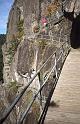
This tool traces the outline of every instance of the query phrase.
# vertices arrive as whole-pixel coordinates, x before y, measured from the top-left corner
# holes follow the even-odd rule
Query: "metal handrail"
[[[38,123],[39,124],[43,124],[47,113],[48,109],[51,99],[52,96],[57,84],[58,78],[56,79],[55,77],[55,81],[50,91],[47,99],[45,105],[44,109],[42,113],[39,118]]]
[[[18,124],[22,124],[23,121],[25,117],[25,115],[26,117],[32,105],[40,92],[41,90],[42,92],[42,90],[50,76],[55,67],[55,65],[51,70],[46,80],[45,80],[43,84],[39,90],[35,95],[33,98],[33,99],[30,103],[28,107],[24,113],[23,112],[22,118],[20,117],[21,118],[19,122],[18,123]]]
[[[55,51],[47,60],[41,67],[33,77],[29,82],[27,86],[26,85],[20,94],[18,94],[18,95],[15,99],[11,106],[10,105],[9,110],[8,108],[6,112],[0,120],[0,124],[2,124],[11,112],[17,103],[23,95],[28,88],[32,82],[36,77],[41,70],[42,68],[46,66],[46,64],[55,53]]]
[[[44,122],[48,109],[51,99],[57,84],[57,82],[59,78],[60,73],[59,75],[57,75],[59,74],[55,75],[55,79],[54,84],[53,84],[48,96],[46,101],[45,106],[43,110],[41,115],[40,116],[38,120],[38,124],[44,124]],[[62,56],[62,55],[61,55],[57,61],[58,62]],[[64,63],[67,56],[65,56],[65,58],[63,62]],[[63,52],[61,52],[62,54],[63,54]],[[69,50],[68,53],[70,50],[69,48]],[[56,64],[56,66],[57,66],[57,65]]]
[[[23,121],[26,116],[27,116],[30,109],[35,100],[38,96],[38,95],[40,92],[40,90],[41,92],[43,88],[46,84],[46,83],[48,80],[52,72],[55,70],[56,64],[60,59],[62,56],[63,55],[61,55],[58,60],[57,60],[55,64],[49,73],[46,79],[43,84],[40,88],[39,90],[35,95],[29,105],[26,110],[23,114],[22,117],[19,118],[21,118],[19,122],[18,123],[18,124],[22,124]],[[56,57],[56,52],[55,55]],[[56,77],[57,77],[57,76],[56,75]]]
[[[40,88],[39,90],[35,95],[29,105],[25,111],[22,115],[22,117],[20,117],[18,124],[22,124],[24,119],[26,119],[24,118],[28,116],[28,113],[33,104],[35,100],[38,96],[38,95],[42,90],[46,84],[46,83],[48,80],[51,74],[54,70],[56,71],[55,68],[56,70],[56,66],[59,61],[61,58],[63,54],[63,52],[61,52],[61,54],[58,59],[58,60],[55,61],[55,64],[49,73],[46,79],[43,84]],[[51,99],[52,93],[53,93],[56,86],[57,82],[59,76],[58,76],[56,72],[56,80],[50,92],[50,96],[49,96]],[[45,107],[39,119],[38,124],[44,124],[42,122],[45,121],[43,119],[43,115],[44,115],[46,108],[45,110],[46,106],[45,104]],[[55,59],[56,57],[56,51],[55,53]],[[47,104],[48,100],[48,98],[46,103]],[[62,45],[63,46],[65,43]],[[49,106],[47,106],[47,107],[48,107]],[[42,120],[43,120],[43,121],[42,121]]]
[[[21,98],[25,92],[31,84],[38,74],[40,73],[41,69],[43,69],[43,67],[45,67],[47,63],[48,62],[49,62],[50,59],[56,54],[57,50],[46,60],[46,62],[44,62],[44,63],[40,68],[29,82],[27,86],[25,86],[23,90],[22,90],[20,94],[17,95],[14,101],[10,107],[8,108],[6,112],[0,120],[0,124],[2,124],[6,119],[9,115],[15,106]],[[27,115],[30,108],[35,100],[37,96],[44,86],[47,81],[46,79],[45,81],[41,87],[36,95],[35,95],[33,100],[30,104],[27,109],[24,113],[22,117],[22,119],[19,119],[22,121],[18,124],[21,124],[24,119],[26,115],[26,113]],[[64,45],[66,43],[63,43],[60,48],[61,49]],[[52,69],[49,75],[52,73],[53,69]],[[49,77],[48,75],[47,80]],[[55,67],[56,66],[52,67],[55,68]]]
[[[63,20],[64,16],[61,17],[56,21],[52,24],[55,25]],[[48,21],[48,25],[52,23],[54,20],[52,19],[49,23]]]
[[[60,37],[60,41],[59,39],[55,40],[57,39],[53,39],[55,38],[51,35],[46,35],[48,34],[41,35],[43,34],[38,34],[37,38],[36,36],[33,38],[29,38],[30,41],[34,40],[32,39],[37,40],[35,39],[41,40],[54,41],[54,43],[55,43],[59,42],[64,39]],[[66,42],[68,42],[67,39]],[[62,44],[63,42],[64,41],[61,42]],[[64,36],[66,36],[65,34]],[[46,39],[46,37],[47,37],[47,38]],[[48,39],[48,37],[49,37],[49,38]]]

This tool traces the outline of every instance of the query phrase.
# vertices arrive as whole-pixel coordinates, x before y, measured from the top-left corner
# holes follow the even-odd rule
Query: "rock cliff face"
[[[77,1],[73,0],[68,1],[66,0],[62,3],[61,0],[57,2],[54,0],[51,2],[50,2],[46,0],[42,2],[37,0],[37,1],[35,0],[33,3],[31,0],[27,1],[26,0],[22,1],[20,0],[16,0],[13,5],[9,14],[9,16],[7,28],[7,40],[5,46],[4,44],[3,52],[5,57],[6,54],[6,59],[4,56],[4,80],[5,82],[9,82],[12,80],[11,70],[9,72],[9,67],[11,67],[12,61],[14,57],[15,54],[18,53],[18,50],[21,51],[19,55],[24,54],[23,57],[25,56],[24,55],[29,52],[30,54],[30,50],[27,49],[27,51],[23,49],[28,48],[26,47],[28,46],[23,44],[27,43],[27,39],[30,37],[34,37],[35,34],[34,33],[32,30],[32,24],[34,20],[35,17],[38,22],[41,15],[42,16],[46,16],[49,24],[50,21],[52,21],[51,24],[48,25],[48,30],[50,30],[49,33],[51,32],[53,36],[53,39],[57,41],[61,38],[61,40],[65,40],[66,37],[66,41],[69,41],[69,37],[71,28],[71,23],[68,19],[64,18],[64,16],[62,11],[62,7],[63,5],[63,9],[67,12],[68,12],[72,13],[74,9],[74,14],[78,13],[79,15],[79,5],[78,0]],[[16,62],[17,60],[18,59],[19,61],[21,60],[21,62],[18,63],[21,63],[25,64],[24,65],[20,65],[23,66],[23,73],[27,72],[29,63],[28,61],[26,62],[27,59],[26,58],[24,63],[23,63],[23,58],[21,59],[20,60],[20,56],[19,59],[17,57]],[[62,16],[62,19],[59,23],[59,20]],[[57,23],[54,27],[53,24],[57,22]],[[16,66],[20,68],[20,66],[19,64]],[[11,48],[13,51],[13,53],[11,53]],[[36,55],[32,55],[32,57],[35,56]],[[52,30],[49,29],[52,27]],[[24,45],[24,48],[22,47]],[[12,54],[14,55],[9,55]],[[26,65],[26,69],[25,67]],[[10,77],[10,81],[9,79]],[[27,56],[28,58],[28,55]],[[32,63],[32,60],[31,61]]]
[[[3,99],[7,98],[7,102],[2,100],[3,105],[0,105],[2,110],[7,107],[7,103],[9,104],[12,102],[14,98],[8,98],[9,95],[11,95],[9,91],[7,96],[6,95],[6,89],[11,89],[13,94],[15,95],[23,89],[23,88],[31,77],[34,69],[34,73],[38,70],[43,63],[55,50],[55,49],[59,47],[61,41],[70,42],[70,35],[72,23],[68,16],[69,15],[65,16],[65,12],[71,14],[69,13],[73,13],[73,18],[75,18],[79,13],[80,9],[80,5],[79,0],[69,0],[71,1],[65,0],[34,0],[34,3],[33,0],[14,0],[14,2],[9,14],[8,22],[7,27],[7,37],[6,42],[3,47],[4,68],[3,72],[4,76],[4,84],[8,88],[3,89],[4,93],[4,95]],[[30,102],[34,93],[40,88],[38,77],[34,80],[34,83],[25,94],[23,98],[23,103],[21,100],[22,104],[20,109],[20,102],[18,105],[11,116],[9,116],[15,118],[15,120],[11,122],[11,119],[9,119],[11,124],[15,124],[18,119],[17,115],[21,116],[21,111],[23,112],[28,104],[26,101],[27,100]],[[51,61],[46,68],[43,70],[41,74],[42,76],[42,80],[51,67],[52,63]],[[36,105],[37,106],[37,110],[35,111],[35,115],[37,115],[37,113],[40,113],[40,107],[39,100],[37,100],[33,108],[33,112]],[[48,40],[46,35],[46,40],[42,39],[39,38],[39,34],[44,36],[44,33],[48,35],[49,35],[50,40]],[[27,76],[27,77],[26,81],[21,75]],[[37,117],[33,115],[34,121],[34,124],[36,124],[36,120],[34,117]],[[16,117],[13,116],[15,115],[14,114],[15,112],[16,113]],[[47,23],[47,26],[45,26],[45,23]]]

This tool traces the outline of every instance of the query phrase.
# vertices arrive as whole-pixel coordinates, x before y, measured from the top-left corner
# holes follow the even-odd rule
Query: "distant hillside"
[[[4,34],[0,34],[0,47],[3,45],[6,39],[6,35]]]
[[[4,80],[3,79],[3,72],[2,74],[3,68],[3,59],[2,50],[2,46],[6,40],[6,35],[4,34],[0,34],[0,81]]]

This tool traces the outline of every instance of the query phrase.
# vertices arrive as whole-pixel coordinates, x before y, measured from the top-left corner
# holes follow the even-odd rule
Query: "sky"
[[[5,34],[6,32],[6,27],[7,25],[9,12],[12,4],[14,0],[0,0],[0,34]]]

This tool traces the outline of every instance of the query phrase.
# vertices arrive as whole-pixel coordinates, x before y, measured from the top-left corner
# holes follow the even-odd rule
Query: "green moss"
[[[15,81],[11,82],[9,82],[8,86],[9,90],[11,90],[16,93],[17,93],[18,87],[17,82]]]
[[[23,28],[24,20],[23,19],[19,20],[19,21],[17,25],[18,31],[18,36],[17,36],[19,40],[21,40],[24,34],[24,26]]]
[[[34,114],[36,121],[38,121],[40,114],[40,107],[39,103],[38,103],[35,101],[32,106],[32,110]]]
[[[8,64],[11,65],[12,61],[16,51],[17,51],[17,48],[20,42],[21,41],[24,34],[24,30],[23,26],[24,20],[23,19],[19,21],[17,25],[18,33],[16,37],[13,36],[12,40],[13,39],[10,43],[11,43],[9,48],[8,49],[7,53],[8,57],[9,61],[8,59]]]
[[[19,86],[18,88],[18,86],[16,81],[14,81],[7,83],[7,84],[5,88],[6,95],[7,99],[8,100],[11,105],[14,100],[17,94]]]
[[[13,41],[12,40],[9,48],[7,52],[7,55],[9,55],[8,60],[9,58],[8,63],[9,64],[11,64],[16,51],[17,51],[17,48],[19,44],[19,41],[17,40]]]
[[[41,47],[42,51],[44,49],[47,44],[47,41],[43,39],[44,40],[38,40],[37,39],[36,44]]]
[[[30,89],[28,92],[27,90],[27,104],[29,104],[32,99],[33,93]]]

